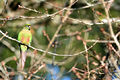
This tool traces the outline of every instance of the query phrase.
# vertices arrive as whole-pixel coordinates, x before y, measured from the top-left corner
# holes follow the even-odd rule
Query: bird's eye
[[[32,26],[29,25],[28,27],[30,28]]]
[[[30,25],[27,25],[27,27],[30,31]]]

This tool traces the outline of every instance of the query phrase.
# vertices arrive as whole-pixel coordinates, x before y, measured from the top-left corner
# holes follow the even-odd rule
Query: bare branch
[[[118,41],[116,36],[115,35],[113,30],[111,20],[110,22],[109,10],[106,6],[105,2],[103,1],[105,0],[101,0],[103,4],[105,11],[107,17],[106,17],[108,22],[110,33],[114,40],[120,52],[120,43]]]
[[[74,54],[72,55],[62,55],[62,54],[57,54],[52,52],[47,52],[48,54],[50,54],[50,55],[55,55],[55,56],[71,56],[72,57],[72,56],[76,56],[81,54],[85,52],[85,50],[82,51]],[[5,36],[6,38],[10,39],[10,40],[15,41],[15,42],[23,44],[23,43],[20,42],[21,42],[7,35],[0,30],[0,33]],[[36,50],[41,52],[43,52],[43,53],[46,52],[45,50],[42,49],[40,49],[31,46],[33,46],[27,45],[30,48],[34,50]],[[95,43],[93,43],[93,45],[90,46],[87,50],[91,49],[97,43],[98,40],[97,39]],[[24,44],[24,45],[26,45]]]

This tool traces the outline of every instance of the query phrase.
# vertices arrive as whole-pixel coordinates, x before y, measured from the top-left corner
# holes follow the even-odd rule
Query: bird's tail
[[[17,67],[18,71],[22,71],[24,68],[26,59],[27,51],[28,47],[24,45],[20,45],[20,55],[19,62]]]
[[[21,65],[20,64],[22,71],[24,68],[25,63],[26,59],[26,56],[27,52],[22,52],[20,58],[21,56],[21,63],[20,61]]]
[[[27,52],[21,52],[20,55],[19,62],[17,66],[18,71],[23,71],[25,64]]]

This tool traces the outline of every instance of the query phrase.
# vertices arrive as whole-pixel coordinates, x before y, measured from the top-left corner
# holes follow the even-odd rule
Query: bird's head
[[[25,27],[26,29],[30,30],[31,25],[30,24],[26,24]]]

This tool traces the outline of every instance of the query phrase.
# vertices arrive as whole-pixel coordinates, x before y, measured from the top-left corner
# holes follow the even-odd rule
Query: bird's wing
[[[32,39],[32,35],[30,31],[25,29],[24,29],[19,33],[18,38],[18,40],[25,44],[29,45],[31,43]]]

